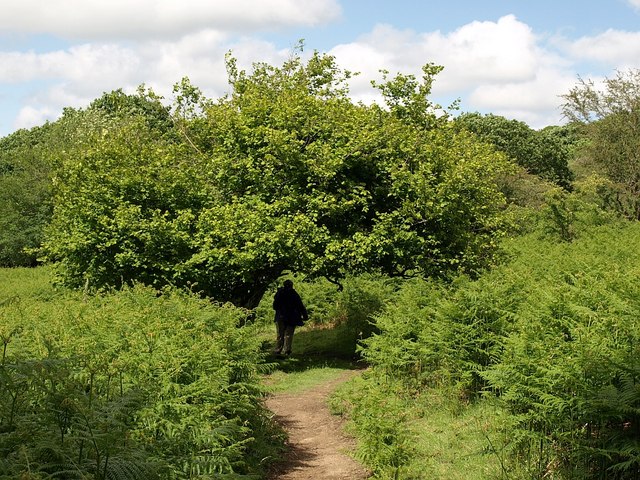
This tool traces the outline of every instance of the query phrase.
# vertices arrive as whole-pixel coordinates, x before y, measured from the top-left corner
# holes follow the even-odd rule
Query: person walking
[[[276,347],[274,352],[277,356],[283,353],[287,356],[291,354],[293,337],[296,326],[300,326],[304,325],[304,321],[308,320],[308,314],[300,296],[294,288],[292,280],[285,280],[282,287],[279,287],[274,297],[273,306],[275,313],[275,320],[277,331],[277,338]]]

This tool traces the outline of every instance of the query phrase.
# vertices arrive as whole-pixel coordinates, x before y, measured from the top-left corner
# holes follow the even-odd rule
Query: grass
[[[376,478],[388,480],[493,480],[525,477],[513,475],[515,465],[506,463],[507,455],[503,447],[509,444],[509,424],[507,414],[491,399],[482,398],[470,403],[461,399],[453,389],[438,388],[428,389],[410,396],[400,393],[396,396],[389,392],[363,408],[362,395],[377,394],[376,388],[372,389],[365,372],[365,378],[358,377],[340,386],[330,399],[330,410],[335,414],[345,415],[350,420],[347,425],[349,432],[359,439],[357,456],[365,461],[370,468],[378,468]],[[397,469],[389,463],[380,463],[381,458],[388,459],[392,457],[402,458]],[[387,440],[378,441],[371,436],[376,435]],[[401,419],[397,423],[392,419]]]
[[[50,299],[58,295],[58,293],[52,283],[50,267],[39,267],[37,268],[0,268],[0,303],[5,300],[16,297],[23,298],[30,298],[44,300]]]
[[[284,358],[270,355],[267,360],[273,368],[272,372],[264,376],[264,383],[270,393],[294,393],[303,391],[338,378],[344,371],[361,368],[355,350],[355,339],[345,327],[330,328],[325,325],[317,325],[309,324],[296,329],[292,346],[292,356]],[[268,352],[273,351],[275,338],[275,324],[266,325],[262,333],[264,350]]]
[[[323,367],[312,367],[305,370],[287,372],[278,370],[265,377],[265,384],[270,393],[298,393],[312,388],[321,384],[333,381],[345,372],[349,368]]]
[[[427,478],[435,480],[479,480],[504,478],[503,457],[500,446],[506,444],[506,418],[500,409],[487,400],[481,400],[471,404],[463,404],[456,398],[431,397],[420,400],[427,403],[419,409],[419,416],[412,423],[411,432],[415,442],[416,455],[406,467],[406,478]]]
[[[303,327],[296,331],[293,344],[293,354],[309,356],[321,356],[345,359],[354,359],[356,356],[356,344],[357,338],[346,326],[342,325],[337,327],[325,326],[314,326],[313,325]]]

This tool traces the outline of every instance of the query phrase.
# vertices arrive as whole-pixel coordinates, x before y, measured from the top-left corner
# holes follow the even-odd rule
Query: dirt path
[[[354,441],[345,436],[341,419],[329,413],[327,402],[328,395],[341,383],[356,375],[357,371],[348,371],[335,380],[297,394],[280,394],[269,397],[265,405],[275,414],[274,418],[286,431],[289,436],[289,448],[282,462],[269,478],[273,480],[363,480],[369,477],[367,470],[345,453],[354,449]]]

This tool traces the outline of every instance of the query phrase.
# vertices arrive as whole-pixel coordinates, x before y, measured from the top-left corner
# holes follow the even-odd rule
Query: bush
[[[363,357],[387,377],[393,378],[412,389],[455,385],[462,396],[475,396],[483,390],[485,383],[481,375],[485,368],[491,365],[499,351],[501,338],[511,328],[512,316],[511,312],[519,300],[509,294],[515,290],[514,285],[480,281],[475,282],[466,277],[460,277],[453,283],[414,281],[405,284],[398,295],[396,300],[377,316],[375,325],[380,333],[364,341]]]
[[[390,385],[367,381],[357,378],[346,387],[341,388],[331,399],[332,410],[336,413],[347,414],[351,421],[351,428],[359,439],[357,455],[375,474],[375,478],[386,479],[403,478],[399,476],[415,452],[411,442],[407,421],[410,416],[411,405],[389,390]]]
[[[476,113],[466,113],[459,116],[455,121],[456,127],[469,130],[475,134],[483,141],[493,145],[497,149],[507,154],[514,162],[523,167],[530,173],[552,182],[564,188],[569,188],[574,176],[568,166],[568,162],[573,145],[577,140],[577,133],[570,127],[549,127],[539,131],[531,129],[526,123],[491,114],[483,115]]]
[[[263,359],[257,337],[238,325],[247,313],[234,307],[212,305],[187,295],[168,290],[161,294],[151,289],[137,286],[120,292],[83,299],[74,294],[63,293],[43,301],[25,295],[0,300],[0,334],[3,350],[0,368],[0,478],[47,478],[61,475],[67,478],[210,478],[228,474],[245,475],[260,472],[264,461],[278,449],[278,442],[269,437],[270,423],[261,405],[257,374]]]
[[[20,130],[9,136],[0,139],[0,267],[34,266],[37,262],[35,250],[39,247],[44,237],[44,230],[51,218],[53,206],[51,186],[52,166],[50,149],[54,148],[51,138],[52,128],[48,125],[43,127],[36,127],[30,130]]]
[[[513,415],[517,425],[514,435],[516,452],[536,476],[559,475],[566,478],[635,478],[640,464],[640,451],[637,447],[640,399],[637,387],[640,370],[638,343],[640,300],[640,290],[636,280],[640,271],[640,256],[637,249],[639,225],[631,224],[623,228],[609,227],[591,231],[592,238],[578,241],[572,246],[546,246],[544,253],[532,253],[540,246],[530,243],[521,251],[535,276],[529,276],[535,286],[516,313],[518,320],[515,328],[505,337],[501,356],[483,375]]]
[[[359,390],[378,399],[393,396],[399,403],[422,397],[430,391],[456,391],[459,398],[467,402],[494,395],[511,418],[504,421],[513,427],[506,443],[497,448],[513,453],[511,459],[529,478],[636,478],[640,462],[639,435],[640,390],[639,334],[640,288],[637,281],[640,272],[639,223],[625,223],[586,227],[570,243],[541,238],[538,232],[509,242],[505,246],[511,260],[474,280],[462,277],[449,284],[419,281],[407,282],[389,305],[375,316],[378,333],[364,341],[363,355],[372,367]],[[377,403],[353,396],[354,421],[378,421]],[[373,445],[373,429],[360,429],[362,445]],[[374,461],[382,462],[383,452]],[[379,463],[375,469],[385,470]]]
[[[345,327],[357,339],[369,338],[376,330],[374,319],[375,315],[382,311],[395,295],[401,280],[397,279],[367,275],[349,277],[344,284],[344,289],[337,294],[330,316],[331,322],[336,325]]]

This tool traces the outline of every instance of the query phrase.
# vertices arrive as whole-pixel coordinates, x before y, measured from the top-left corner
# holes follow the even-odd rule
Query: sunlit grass
[[[279,370],[265,377],[265,384],[269,393],[298,393],[328,382],[332,381],[343,375],[349,368],[327,367],[323,367],[313,366],[305,370],[286,372]]]
[[[343,327],[330,328],[326,326],[307,325],[296,330],[293,343],[292,356],[284,358],[272,355],[267,360],[273,365],[274,370],[264,377],[264,383],[270,393],[294,393],[303,391],[336,379],[346,371],[356,368],[355,343],[353,337],[349,338],[348,333]],[[266,325],[260,334],[263,339],[264,348],[272,352],[275,342],[275,325]]]
[[[14,297],[41,299],[47,299],[57,295],[56,290],[52,284],[52,275],[50,267],[38,267],[36,268],[0,268],[0,302]]]
[[[358,377],[340,386],[330,398],[329,405],[332,412],[353,419],[347,425],[348,430],[358,438],[358,458],[376,462],[380,456],[380,452],[374,452],[371,448],[380,448],[379,442],[371,437],[374,432],[380,435],[388,435],[384,455],[406,455],[398,468],[389,463],[377,463],[379,478],[409,480],[486,480],[524,477],[510,477],[515,465],[509,463],[504,449],[510,445],[508,416],[496,403],[486,399],[479,399],[470,403],[461,399],[454,389],[444,387],[426,390],[414,396],[383,394],[376,401],[367,403],[367,409],[354,405],[354,401],[363,402],[363,395],[381,395],[376,390],[372,390],[365,373],[365,378]],[[392,420],[397,417],[403,418],[398,424]],[[401,431],[393,432],[393,427],[399,427]]]
[[[504,469],[503,464],[505,456],[501,450],[506,442],[505,433],[506,417],[499,408],[487,401],[482,400],[469,405],[461,405],[459,400],[442,398],[436,399],[432,397],[424,408],[420,408],[419,416],[411,424],[412,435],[415,441],[415,456],[406,467],[404,478],[427,478],[435,480],[481,480],[503,478]]]

